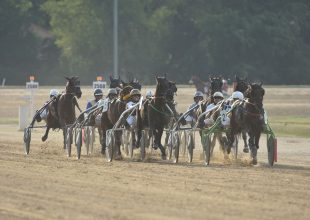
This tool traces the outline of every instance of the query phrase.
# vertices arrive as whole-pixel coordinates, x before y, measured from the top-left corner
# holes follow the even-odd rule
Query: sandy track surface
[[[17,132],[15,126],[0,125],[0,219],[277,219],[307,219],[310,215],[309,201],[310,195],[310,154],[309,139],[285,138],[278,138],[279,154],[278,163],[272,168],[268,167],[265,147],[265,137],[262,138],[261,148],[259,152],[259,163],[256,167],[249,165],[248,156],[241,152],[239,161],[224,161],[219,153],[212,159],[210,167],[205,167],[200,159],[199,145],[195,150],[195,161],[190,165],[186,163],[186,158],[181,158],[180,164],[173,164],[167,161],[162,161],[155,151],[148,155],[147,162],[132,161],[128,159],[107,163],[100,154],[98,143],[95,154],[89,156],[83,155],[80,160],[66,157],[61,144],[61,132],[51,132],[49,139],[45,144],[40,141],[43,131],[39,129],[33,132],[31,146],[30,155],[24,156],[23,151],[22,132]]]

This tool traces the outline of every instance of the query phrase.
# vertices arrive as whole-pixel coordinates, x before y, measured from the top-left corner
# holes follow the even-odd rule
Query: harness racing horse
[[[248,88],[248,84],[249,85],[247,78],[241,78],[237,76],[235,76],[236,82],[234,84],[234,91],[239,91],[243,93],[243,95]],[[247,142],[247,136],[246,131],[245,131],[240,132],[242,133],[242,138],[244,142],[244,147],[243,151],[244,153],[248,153],[249,152],[249,148]]]
[[[43,143],[47,139],[50,128],[54,129],[59,128],[63,130],[64,140],[64,148],[66,148],[65,142],[66,134],[66,129],[67,125],[73,124],[76,119],[75,110],[75,106],[81,111],[76,98],[80,98],[82,94],[80,87],[80,82],[77,77],[65,77],[68,81],[66,85],[66,89],[65,93],[58,95],[55,102],[53,102],[48,105],[47,126],[45,134],[42,138]]]
[[[166,158],[165,148],[161,143],[161,139],[163,132],[164,128],[169,122],[171,117],[174,117],[173,113],[175,109],[170,107],[172,111],[172,113],[168,110],[167,105],[169,105],[169,96],[167,100],[167,96],[174,94],[177,90],[175,83],[169,81],[164,77],[156,77],[157,84],[154,97],[146,103],[140,111],[138,111],[137,123],[138,133],[138,139],[138,144],[141,138],[141,130],[146,127],[149,127],[150,131],[154,138],[154,142],[153,145],[154,149],[160,149],[162,159],[165,160]]]
[[[142,86],[139,82],[138,80],[134,79],[132,80],[128,83],[127,83],[123,81],[122,80],[123,87],[130,86],[134,88],[132,89],[137,89],[141,91]]]
[[[257,150],[259,147],[259,141],[261,134],[263,130],[264,120],[263,97],[266,91],[262,87],[262,83],[259,84],[255,83],[251,83],[245,93],[245,97],[249,99],[245,100],[238,105],[232,111],[231,121],[230,122],[231,130],[228,134],[229,142],[227,153],[230,153],[230,148],[234,140],[236,134],[240,134],[244,129],[249,135],[249,142],[252,160],[252,164],[257,164]]]
[[[133,87],[129,86],[125,86],[120,93],[120,95],[119,99],[114,100],[110,102],[107,111],[103,112],[102,111],[101,122],[101,127],[103,132],[101,153],[103,154],[105,153],[106,145],[106,132],[107,130],[112,128],[114,124],[118,121],[122,113],[125,111],[126,107],[127,100]],[[116,149],[115,159],[121,159],[121,150],[120,152],[121,138],[122,132],[120,131],[115,131],[115,147],[116,145],[115,151]]]
[[[116,78],[114,78],[110,76],[110,88],[123,88],[122,79],[121,81],[120,77]]]

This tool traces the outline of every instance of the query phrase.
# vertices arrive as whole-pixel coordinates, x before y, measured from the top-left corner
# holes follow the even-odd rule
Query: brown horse
[[[129,95],[131,90],[134,89],[130,86],[126,86],[120,93],[120,98],[109,103],[109,106],[107,111],[106,112],[102,112],[101,121],[101,127],[103,132],[101,153],[103,154],[105,153],[106,143],[106,132],[107,130],[112,128],[116,123],[119,119],[122,113],[125,111],[126,107],[127,99]],[[120,145],[121,143],[121,131],[116,131],[115,134],[115,144],[116,146],[115,151],[116,149],[115,159],[120,159],[121,157]]]
[[[63,130],[64,140],[64,148],[65,148],[66,126],[74,123],[76,119],[75,112],[75,106],[81,111],[76,98],[80,98],[82,94],[80,87],[80,82],[77,77],[65,77],[68,81],[66,85],[66,89],[65,93],[60,94],[56,99],[56,101],[49,104],[48,107],[47,124],[47,128],[45,134],[42,138],[42,141],[45,141],[48,137],[48,135],[50,128],[54,129],[58,128]]]
[[[241,78],[237,76],[235,76],[235,80],[236,80],[234,84],[234,91],[239,91],[243,93],[243,95],[248,88],[249,83],[247,79],[248,78]],[[249,151],[249,149],[247,141],[247,136],[246,131],[242,131],[242,136],[244,143],[244,147],[243,151],[244,153],[248,153]]]
[[[230,152],[230,148],[234,140],[236,134],[240,134],[240,132],[245,131],[249,134],[249,145],[251,151],[252,163],[257,165],[257,150],[259,147],[259,141],[261,134],[263,130],[264,120],[263,97],[266,91],[262,87],[262,83],[259,84],[255,83],[251,83],[245,93],[245,97],[249,99],[242,102],[235,108],[232,111],[231,122],[230,120],[231,131],[228,135],[229,143],[227,151],[228,154]]]
[[[162,159],[166,159],[165,147],[161,143],[161,139],[163,132],[164,128],[169,122],[172,117],[174,117],[175,107],[171,105],[171,100],[173,100],[173,95],[177,90],[175,83],[169,81],[164,77],[156,77],[157,84],[155,93],[154,97],[150,100],[146,102],[142,109],[137,113],[138,117],[137,123],[138,131],[138,144],[141,137],[141,130],[144,128],[149,128],[151,133],[154,137],[154,149],[159,148],[161,151]],[[169,111],[166,105],[168,105],[172,111],[172,113]]]

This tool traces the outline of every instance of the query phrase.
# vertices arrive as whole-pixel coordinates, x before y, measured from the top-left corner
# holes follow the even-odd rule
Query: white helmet
[[[194,95],[194,99],[196,97],[203,97],[203,93],[200,91],[196,91]]]
[[[55,89],[51,89],[50,92],[50,96],[57,96],[59,94],[58,90]]]
[[[110,88],[108,91],[108,95],[112,94],[117,95],[117,90],[114,88]]]
[[[232,98],[235,99],[243,100],[244,98],[244,97],[243,93],[239,91],[236,91],[232,93]]]
[[[224,98],[223,94],[220,92],[215,92],[213,95],[213,97],[219,97]]]
[[[152,97],[153,96],[153,92],[150,90],[149,89],[146,93],[146,98]]]

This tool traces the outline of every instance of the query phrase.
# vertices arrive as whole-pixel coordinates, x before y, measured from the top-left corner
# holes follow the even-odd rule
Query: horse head
[[[234,89],[234,91],[239,91],[243,93],[247,90],[249,83],[246,77],[245,78],[241,78],[237,76],[235,76],[236,81]]]
[[[211,94],[209,95],[213,95],[214,93],[220,91],[218,92],[222,92],[222,88],[223,84],[222,77],[210,77],[211,90]]]
[[[168,81],[168,89],[166,95],[166,99],[169,101],[173,101],[174,97],[174,95],[177,91],[176,83],[171,81]]]
[[[131,85],[129,86],[131,86],[135,89],[141,90],[142,86],[137,79],[132,79],[129,84]]]
[[[248,88],[245,92],[245,97],[249,98],[249,102],[253,103],[254,104],[261,110],[263,106],[263,97],[265,93],[265,91],[262,87],[262,83],[253,83],[249,84]]]
[[[120,78],[120,75],[118,78],[114,78],[110,76],[110,88],[115,88],[119,87],[117,88],[122,88],[124,87],[123,82]]]
[[[72,77],[65,77],[68,81],[66,85],[66,93],[70,93],[75,95],[76,96],[78,97],[76,98],[80,98],[82,94],[80,87],[80,80],[79,82],[78,77],[74,76]]]
[[[167,77],[162,77],[156,76],[157,86],[156,85],[155,97],[159,97],[160,96],[165,97],[169,88],[169,81],[165,78]]]

